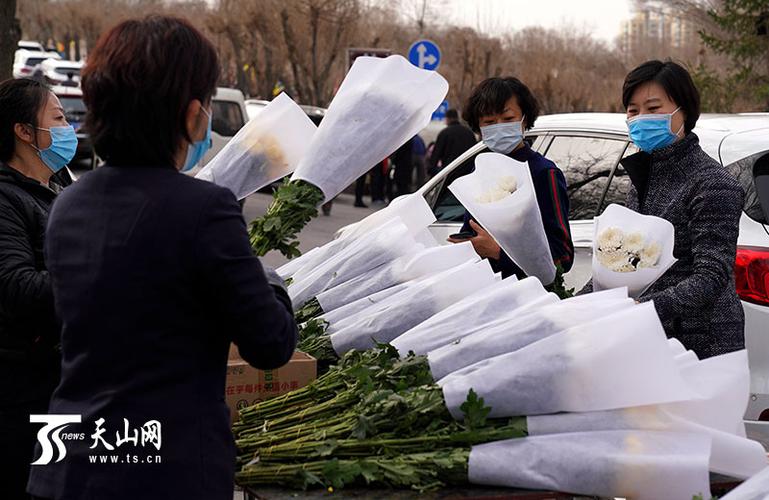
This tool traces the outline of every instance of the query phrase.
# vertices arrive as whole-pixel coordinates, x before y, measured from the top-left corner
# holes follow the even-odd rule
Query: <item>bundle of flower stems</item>
[[[276,484],[304,488],[314,485],[339,488],[346,485],[375,484],[424,490],[451,484],[466,484],[470,447],[476,444],[526,436],[526,418],[486,419],[489,410],[472,391],[463,407],[465,418],[463,422],[456,421],[447,410],[440,387],[434,384],[425,357],[411,355],[402,360],[391,346],[381,346],[365,352],[352,351],[341,359],[340,363],[307,387],[241,410],[240,421],[234,429],[239,450],[237,481],[247,485]]]

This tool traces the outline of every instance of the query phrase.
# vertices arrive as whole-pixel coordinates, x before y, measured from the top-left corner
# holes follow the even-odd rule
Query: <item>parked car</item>
[[[746,193],[739,233],[737,257],[735,265],[737,288],[745,314],[745,338],[751,373],[751,400],[745,418],[748,435],[769,447],[769,322],[769,114],[754,113],[741,115],[702,115],[695,130],[705,151],[727,168],[740,182]],[[593,217],[600,214],[610,202],[624,205],[630,181],[619,160],[639,150],[628,138],[625,114],[577,113],[543,116],[538,119],[535,127],[527,132],[527,139],[534,149],[555,162],[563,171],[567,180],[570,203],[570,223],[575,250],[575,261],[572,269],[565,277],[567,285],[578,290],[590,279],[594,228]],[[466,210],[447,188],[453,180],[472,171],[475,157],[488,149],[481,141],[449,165],[417,191],[429,204],[438,219],[429,229],[438,242],[445,242],[450,234],[458,232]]]
[[[78,88],[66,86],[52,86],[51,89],[59,99],[64,109],[65,117],[70,125],[72,125],[76,132],[78,140],[78,144],[76,154],[73,161],[78,161],[86,159],[92,160],[93,156],[93,147],[89,136],[82,127],[85,120],[86,109],[83,99],[82,91]],[[93,160],[89,166],[93,168]]]
[[[39,65],[47,59],[61,59],[60,55],[42,51],[31,51],[23,49],[16,50],[13,67],[13,77],[16,78],[32,77]]]
[[[247,99],[245,102],[248,118],[248,120],[254,119],[270,102],[266,100],[254,99]]]
[[[36,41],[19,40],[16,47],[20,50],[23,50],[39,52],[44,52],[45,50],[42,44]]]
[[[45,82],[49,85],[79,86],[80,82],[80,75],[83,65],[83,61],[71,61],[52,59],[46,59],[39,64],[42,71]]]

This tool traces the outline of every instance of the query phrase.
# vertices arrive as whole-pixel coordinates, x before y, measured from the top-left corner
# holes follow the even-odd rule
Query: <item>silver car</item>
[[[751,371],[751,401],[745,418],[749,436],[760,441],[769,449],[769,219],[769,193],[763,193],[763,201],[759,197],[756,178],[762,176],[759,183],[765,191],[769,189],[769,114],[747,114],[743,115],[702,115],[695,130],[705,151],[733,173],[745,189],[746,201],[740,223],[736,271],[738,293],[745,311],[745,335]],[[556,163],[563,171],[567,180],[570,203],[570,222],[575,251],[574,267],[566,276],[567,285],[579,289],[590,279],[592,254],[593,220],[610,203],[624,204],[630,181],[619,160],[639,150],[628,138],[625,114],[578,113],[542,116],[526,135],[534,149]],[[437,221],[429,228],[437,240],[443,242],[451,234],[459,231],[465,210],[447,188],[454,179],[470,172],[476,155],[486,150],[484,143],[478,143],[429,181],[419,190],[435,213]]]

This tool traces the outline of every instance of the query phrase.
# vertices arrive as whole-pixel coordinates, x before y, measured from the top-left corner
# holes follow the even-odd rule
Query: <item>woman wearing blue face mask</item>
[[[4,498],[23,498],[30,464],[33,460],[36,429],[28,423],[30,414],[46,413],[50,396],[58,381],[60,367],[59,342],[59,326],[54,313],[51,282],[43,252],[48,214],[58,193],[71,182],[64,167],[74,156],[77,140],[73,128],[68,125],[60,102],[50,90],[39,82],[27,79],[0,82],[0,430],[0,483]]]
[[[243,359],[259,369],[274,369],[286,363],[293,353],[297,332],[290,301],[277,274],[266,272],[252,252],[245,223],[235,196],[227,189],[181,174],[198,163],[210,146],[212,99],[221,70],[214,47],[187,21],[166,17],[150,17],[121,23],[103,35],[90,53],[82,78],[87,127],[95,148],[107,165],[85,175],[58,199],[51,214],[46,248],[56,307],[62,321],[62,376],[50,403],[50,413],[78,416],[64,431],[84,438],[66,441],[66,456],[47,457],[47,465],[33,465],[27,491],[40,498],[232,500],[235,450],[224,396],[229,345],[235,342]],[[46,457],[38,446],[36,457]]]
[[[568,217],[569,205],[566,182],[562,171],[552,162],[533,150],[524,139],[524,134],[535,122],[539,114],[539,107],[536,99],[527,87],[519,80],[513,77],[501,78],[496,77],[485,80],[476,87],[467,102],[463,114],[465,120],[476,133],[480,133],[483,141],[491,151],[507,155],[516,160],[527,163],[530,170],[547,239],[555,264],[567,272],[571,269],[574,253]],[[522,278],[525,274],[505,253],[487,231],[478,225],[472,218],[471,214],[466,214],[462,233],[475,235],[470,239],[478,256],[488,259],[496,272],[501,272],[503,277],[515,275]],[[456,243],[464,240],[450,238],[449,241]],[[510,214],[511,220],[516,215]]]
[[[703,151],[693,130],[700,114],[699,94],[688,72],[675,62],[648,61],[629,73],[623,86],[622,99],[627,112],[629,136],[642,151],[622,160],[622,165],[629,174],[632,184],[626,205],[639,213],[661,217],[671,222],[675,228],[674,256],[679,260],[641,297],[641,301],[653,301],[668,336],[677,338],[702,359],[744,348],[744,313],[735,289],[734,265],[738,232],[744,194],[738,182],[722,166]]]

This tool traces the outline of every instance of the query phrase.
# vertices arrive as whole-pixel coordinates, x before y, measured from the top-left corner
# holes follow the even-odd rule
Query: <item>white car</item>
[[[245,103],[248,116],[248,120],[254,119],[270,102],[266,100],[254,99],[246,99]]]
[[[61,59],[60,55],[44,51],[31,51],[23,49],[19,49],[15,53],[13,68],[13,78],[23,78],[32,76],[39,65],[44,61],[48,59]]]
[[[23,40],[19,40],[16,47],[20,50],[34,51],[39,52],[46,52],[43,46],[40,42],[34,41]]]
[[[746,199],[740,223],[736,268],[737,288],[745,313],[745,338],[751,370],[751,401],[745,418],[749,436],[769,447],[769,115],[752,113],[743,115],[702,115],[695,130],[705,151],[733,173],[746,191]],[[570,223],[575,250],[574,267],[565,277],[568,286],[579,289],[590,279],[592,254],[593,220],[610,203],[624,204],[630,180],[618,160],[639,150],[628,138],[625,114],[578,113],[542,116],[526,135],[533,148],[556,163],[566,175],[570,204]],[[449,235],[460,230],[465,209],[446,187],[455,179],[470,172],[476,155],[486,150],[484,143],[478,143],[430,180],[418,191],[433,209],[438,220],[429,229],[437,240],[444,243]]]
[[[79,86],[80,80],[80,76],[83,65],[83,61],[72,61],[52,59],[46,59],[39,64],[42,71],[45,81],[49,85],[60,85]]]

